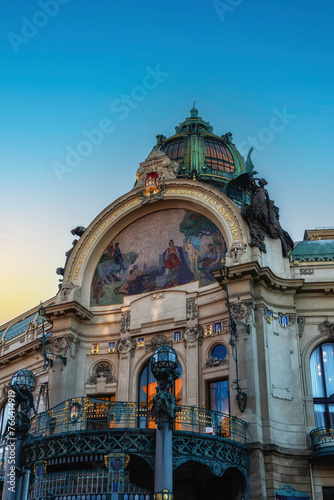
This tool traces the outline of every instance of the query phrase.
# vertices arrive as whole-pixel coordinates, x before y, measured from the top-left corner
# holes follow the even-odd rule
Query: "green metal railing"
[[[310,434],[311,441],[311,445],[314,455],[334,455],[334,428],[319,427],[312,430]]]
[[[117,491],[117,495],[110,493],[113,491],[112,484],[110,480],[110,472],[107,470],[78,470],[74,471],[68,471],[51,473],[39,478],[35,478],[33,490],[29,494],[29,500],[71,500],[79,498],[84,498],[87,500],[95,499],[111,500],[115,498],[119,500],[133,500],[136,498],[144,500],[151,500],[152,497],[151,492],[131,483],[129,479],[129,472],[124,472],[124,480],[119,483],[123,485],[122,491]]]
[[[123,402],[105,401],[88,397],[70,399],[46,412],[41,413],[31,419],[30,437],[34,439],[73,432],[92,430],[131,428],[155,428],[155,422],[151,413],[151,405],[129,402]],[[174,429],[180,431],[185,431],[222,437],[241,444],[247,445],[247,424],[242,420],[227,414],[201,408],[181,405],[176,407],[176,415]]]

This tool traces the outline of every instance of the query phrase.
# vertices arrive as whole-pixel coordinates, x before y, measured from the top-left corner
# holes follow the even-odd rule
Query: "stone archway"
[[[183,500],[185,497],[188,500],[245,500],[248,498],[247,493],[246,481],[244,475],[236,468],[228,468],[221,477],[213,475],[209,467],[199,462],[191,461],[187,461],[174,470],[174,484],[173,486],[174,500]]]

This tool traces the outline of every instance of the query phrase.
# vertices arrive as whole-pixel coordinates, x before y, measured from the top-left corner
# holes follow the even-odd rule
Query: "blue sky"
[[[64,264],[64,252],[70,248],[73,238],[69,230],[78,225],[87,226],[95,216],[116,198],[132,188],[138,163],[144,160],[155,142],[156,134],[172,135],[175,126],[187,116],[194,100],[202,117],[211,123],[218,136],[231,130],[235,144],[245,153],[251,145],[255,145],[254,164],[259,174],[267,179],[269,195],[280,208],[282,225],[296,241],[303,238],[304,229],[334,225],[332,197],[333,177],[334,86],[333,41],[334,3],[330,0],[284,0],[276,1],[248,0],[161,2],[120,2],[101,0],[94,4],[86,0],[19,0],[12,2],[5,0],[2,10],[0,45],[2,68],[0,84],[0,142],[1,148],[0,255],[1,259],[0,324],[55,294],[58,280],[55,269]],[[77,149],[86,135],[103,123],[106,129],[76,167],[69,168],[65,160],[68,152]],[[68,167],[59,175],[59,163]],[[283,121],[275,121],[275,116],[283,116]]]

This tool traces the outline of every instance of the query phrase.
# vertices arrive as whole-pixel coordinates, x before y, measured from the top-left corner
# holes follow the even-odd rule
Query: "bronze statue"
[[[251,241],[250,245],[258,247],[262,251],[266,252],[266,247],[264,241],[265,237],[281,240],[283,257],[288,257],[288,252],[293,249],[293,241],[287,232],[283,230],[279,221],[279,209],[274,205],[274,201],[270,199],[268,192],[265,188],[268,182],[264,179],[250,178],[249,183],[249,188],[252,192],[250,205],[244,205],[241,210],[241,214],[248,224],[251,236]]]

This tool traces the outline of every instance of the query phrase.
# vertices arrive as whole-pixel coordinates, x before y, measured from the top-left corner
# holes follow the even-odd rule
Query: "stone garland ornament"
[[[274,201],[270,200],[268,192],[265,188],[267,184],[267,180],[249,177],[248,189],[252,192],[250,205],[244,205],[241,209],[241,215],[247,223],[249,227],[251,236],[251,246],[256,247],[266,253],[266,247],[264,241],[265,237],[276,239],[280,239],[282,248],[283,257],[288,257],[288,252],[293,249],[293,241],[287,232],[282,229],[279,220],[279,208],[274,205]],[[257,185],[255,181],[259,181]]]
[[[297,318],[297,322],[298,336],[301,338],[303,335],[305,324],[305,317],[299,316]]]
[[[219,366],[223,365],[227,365],[229,362],[227,358],[222,359],[210,357],[207,361],[203,366],[203,369],[205,369]]]
[[[232,260],[232,264],[236,264],[240,262],[241,257],[246,251],[247,246],[243,244],[239,241],[234,241],[236,242],[233,242],[228,252],[227,254],[226,252],[226,257],[230,258]]]
[[[196,341],[203,336],[202,328],[201,325],[197,324],[197,325],[187,327],[184,332],[183,336],[185,341],[191,343],[192,343]]]
[[[159,334],[158,334],[153,337],[149,343],[145,344],[145,351],[148,352],[154,351],[159,347],[163,345],[166,345],[172,347],[173,343],[173,341],[172,340],[168,340],[166,336]]]
[[[188,298],[186,301],[186,312],[187,320],[193,320],[197,318],[198,316],[198,307],[196,302],[196,298]]]
[[[327,320],[326,319],[323,323],[319,324],[318,328],[320,333],[326,335],[327,335],[328,339],[334,339],[334,323],[331,323]]]

